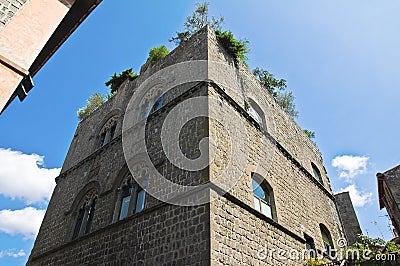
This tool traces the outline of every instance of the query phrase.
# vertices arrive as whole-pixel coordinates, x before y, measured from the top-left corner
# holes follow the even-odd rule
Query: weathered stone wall
[[[118,136],[122,134],[122,124],[124,112],[128,102],[132,95],[136,82],[134,81],[130,83],[124,83],[118,94],[114,96],[88,117],[79,123],[75,133],[62,168],[61,174],[70,169],[98,150],[99,146],[99,138],[100,131],[109,118],[115,115],[119,116],[117,127],[115,132],[115,136]]]
[[[398,204],[400,204],[400,165],[399,165],[383,173],[386,180],[387,185],[390,189],[390,193],[392,194],[393,198],[394,201]]]
[[[227,154],[225,150],[233,141],[222,130],[218,122],[210,120],[210,139],[216,143],[217,148],[216,157],[210,168],[210,178],[214,179],[226,168],[226,160],[230,160],[236,167],[232,176],[240,177],[237,184],[228,192],[241,203],[236,205],[221,199],[211,203],[212,262],[216,264],[236,264],[298,265],[299,261],[271,260],[266,259],[262,263],[257,257],[257,250],[266,246],[268,250],[280,248],[288,252],[293,248],[300,253],[305,249],[304,242],[296,240],[278,228],[280,226],[304,240],[304,233],[312,237],[318,250],[324,250],[319,224],[325,225],[331,233],[334,247],[338,249],[337,242],[343,235],[329,180],[323,165],[322,157],[317,147],[287,113],[281,108],[244,65],[240,63],[237,69],[233,60],[216,40],[213,31],[209,31],[209,74],[211,80],[218,80],[220,89],[210,89],[210,97],[218,99],[220,104],[210,105],[210,114],[224,121],[235,121],[235,132],[241,131],[240,124],[245,125],[246,133],[242,132],[241,142],[248,140],[249,146],[248,155],[243,149],[237,154]],[[252,173],[256,173],[263,177],[273,188],[276,208],[276,221],[279,226],[272,226],[271,219],[260,219],[243,210],[239,205],[254,208],[251,180]],[[248,115],[233,116],[235,112],[244,112],[250,99],[256,102],[265,115],[265,125],[257,126]],[[311,163],[316,165],[322,176],[322,184],[314,179]],[[240,167],[246,164],[246,169],[240,174]],[[229,66],[221,67],[220,62]]]
[[[152,66],[145,64],[146,68],[142,69],[140,76],[133,81],[124,83],[119,90],[119,93],[97,111],[84,120],[79,124],[62,168],[62,172],[67,170],[95,151],[98,140],[98,133],[109,114],[110,110],[114,110],[119,112],[123,115],[130,99],[136,88],[152,75],[158,71],[171,65],[192,60],[207,60],[207,35],[203,31],[195,35],[190,41],[183,44],[172,51],[169,55]],[[160,82],[161,85],[169,82],[169,79],[174,79],[174,77],[165,76]],[[117,134],[121,134],[122,128],[122,122],[117,129]],[[177,93],[178,94],[183,92],[181,88]]]
[[[115,137],[108,143],[101,147],[96,146],[96,133],[98,134],[99,125],[89,123],[103,116],[109,117],[108,113],[114,113],[116,103],[125,104],[119,99],[125,93],[122,91],[79,125],[73,141],[71,148],[82,147],[80,136],[79,132],[93,132],[92,143],[88,149],[92,148],[94,152],[61,174],[57,180],[57,184],[49,205],[32,253],[34,257],[67,243],[71,240],[71,235],[76,217],[74,216],[76,200],[80,198],[85,186],[92,184],[99,189],[99,196],[94,217],[92,231],[102,230],[113,222],[114,209],[117,199],[117,190],[121,184],[121,180],[128,170],[126,164],[122,146],[121,130],[122,118],[119,119]],[[172,105],[163,108],[151,114],[148,118],[146,139],[148,143],[148,151],[151,159],[166,179],[182,185],[195,185],[205,183],[208,179],[208,168],[202,171],[192,172],[183,171],[175,167],[165,159],[160,141],[161,124]],[[198,145],[199,141],[208,135],[208,119],[198,119],[185,126],[180,134],[180,141],[183,153],[190,157],[199,154]],[[178,99],[182,101],[189,98],[207,94],[207,87],[199,87],[194,93]],[[148,194],[146,198],[145,209],[152,208],[161,203]],[[188,84],[171,91],[170,94],[177,94],[192,88],[193,84]],[[90,126],[88,131],[83,130],[85,124]],[[138,169],[132,175],[138,174],[144,169]],[[166,95],[167,100],[173,97]],[[161,185],[160,188],[167,189]],[[193,134],[194,130],[198,134]]]
[[[27,0],[0,0],[0,31],[4,28],[7,23],[11,20],[20,9],[22,9]]]
[[[27,265],[206,265],[210,265],[209,245],[210,238],[209,225],[209,210],[208,206],[183,207],[161,204],[124,220],[107,226],[75,240],[59,246],[55,249],[38,257],[32,254]]]
[[[294,164],[292,160],[298,158],[290,158],[265,137],[262,132],[251,123],[249,118],[242,116],[240,121],[232,115],[237,109],[230,105],[223,95],[210,89],[210,97],[219,98],[223,104],[219,106],[210,106],[210,112],[226,121],[234,119],[236,125],[242,124],[246,125],[247,136],[242,137],[249,140],[249,152],[247,156],[243,151],[239,154],[229,154],[222,159],[223,150],[228,146],[231,140],[225,134],[219,134],[215,129],[219,127],[217,122],[210,120],[210,139],[214,140],[217,144],[216,158],[210,168],[210,178],[214,179],[223,172],[225,166],[219,162],[230,160],[236,167],[237,173],[233,173],[232,176],[239,175],[239,180],[229,193],[249,208],[254,208],[252,187],[251,182],[252,173],[256,173],[262,176],[270,185],[273,189],[276,208],[277,223],[303,239],[305,233],[313,238],[317,249],[324,250],[319,224],[324,224],[331,233],[334,246],[338,248],[336,244],[342,233],[340,229],[342,224],[337,225],[334,215],[337,215],[336,209],[330,207],[329,197],[334,197],[318,186],[310,175],[306,175],[303,170]],[[293,248],[300,253],[304,251],[305,245],[298,241],[294,241],[292,246],[287,245],[292,237],[269,223],[270,219],[260,219],[231,203],[227,204],[225,200],[220,200],[211,203],[211,224],[212,240],[218,242],[223,238],[224,250],[222,254],[219,245],[212,245],[212,261],[218,264],[231,264],[233,259],[231,255],[236,253],[240,261],[234,260],[235,264],[241,263],[246,264],[250,258],[257,258],[257,250],[267,246],[268,250],[280,248],[288,252]],[[245,232],[239,228],[254,224],[256,219],[262,226],[255,229],[250,234],[257,233],[257,236],[248,236],[249,232]],[[285,262],[281,260],[281,264],[277,264],[277,260],[271,260],[269,265],[298,265],[298,262]],[[238,247],[238,236],[243,237],[243,247],[252,247],[252,249]],[[239,165],[243,164],[243,160],[247,160],[245,172],[240,172]],[[274,234],[279,234],[281,242],[272,240]],[[235,131],[241,130],[238,125]],[[269,232],[259,233],[264,230]]]
[[[299,126],[276,102],[273,98],[244,64],[239,62],[239,69],[236,68],[233,60],[226,51],[217,41],[213,31],[209,30],[209,43],[208,56],[210,64],[209,77],[212,80],[222,80],[223,84],[219,84],[232,99],[243,108],[245,108],[245,101],[253,100],[260,106],[266,117],[266,131],[271,135],[294,157],[300,162],[305,169],[312,173],[311,161],[317,166],[321,173],[324,186],[331,192],[330,182],[325,170],[320,152],[313,141],[312,142]],[[225,68],[220,66],[219,64],[231,66]],[[215,67],[211,66],[211,62],[217,63]]]
[[[339,193],[334,195],[336,200],[338,210],[342,221],[348,245],[353,245],[357,240],[358,235],[363,234],[356,214],[350,197],[349,192]]]
[[[315,145],[257,81],[243,65],[236,68],[233,60],[218,43],[212,30],[205,28],[153,66],[144,65],[140,75],[136,80],[124,83],[114,97],[79,124],[72,142],[30,258],[30,265],[91,264],[145,264],[150,265],[169,264],[190,264],[299,265],[305,260],[266,257],[262,259],[257,256],[261,248],[303,252],[305,247],[304,233],[313,238],[317,249],[324,250],[319,224],[325,225],[331,233],[335,248],[341,233],[341,223],[335,218],[337,214],[328,178],[324,170],[321,154]],[[218,80],[218,85],[211,81],[199,83],[195,82],[180,85],[165,94],[162,108],[149,115],[146,125],[146,147],[153,164],[168,180],[184,185],[198,185],[216,179],[231,165],[230,171],[221,186],[232,180],[237,180],[227,194],[210,203],[195,207],[180,207],[162,203],[149,195],[146,196],[145,210],[123,221],[113,222],[113,216],[117,198],[117,190],[127,169],[122,147],[122,123],[130,97],[139,97],[137,89],[154,73],[174,64],[189,61],[208,60],[207,76],[212,80]],[[207,96],[209,117],[194,119],[185,125],[179,135],[179,143],[183,154],[192,159],[199,157],[199,142],[209,137],[209,151],[215,151],[211,165],[200,171],[184,171],[172,165],[165,157],[160,138],[161,126],[167,115],[180,102],[198,96]],[[89,187],[98,187],[99,195],[91,233],[71,241],[71,231],[73,226],[76,201]],[[256,173],[266,179],[273,189],[276,208],[276,219],[272,220],[254,209],[251,174]],[[119,115],[115,136],[107,145],[99,147],[99,134],[102,127],[112,115]],[[258,103],[265,115],[265,125],[260,125],[249,115],[245,103],[250,99]],[[179,78],[169,73],[155,82],[153,97],[158,97],[158,88]],[[322,175],[322,184],[313,177],[311,163],[318,167]],[[242,145],[240,149],[233,151],[233,146]],[[138,113],[142,110],[142,105],[135,107]],[[170,189],[161,185],[160,189]],[[234,129],[231,135],[228,128]]]
[[[304,265],[305,261],[303,258],[304,244],[298,239],[289,235],[276,227],[267,222],[261,217],[222,197],[212,203],[210,208],[211,212],[211,265],[291,265]],[[292,250],[299,252],[297,256],[290,257],[288,252],[293,252]],[[282,249],[286,252],[285,254],[279,253]]]

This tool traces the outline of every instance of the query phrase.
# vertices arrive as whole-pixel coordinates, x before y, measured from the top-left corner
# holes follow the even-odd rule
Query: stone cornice
[[[59,176],[55,178],[56,184],[60,179],[64,178],[72,172],[77,169],[81,166],[87,162],[91,160],[99,154],[103,152],[103,150],[110,146],[115,144],[116,143],[121,141],[122,139],[122,133],[114,138],[109,142],[100,148],[99,148],[83,159],[77,163],[76,164],[60,174]]]

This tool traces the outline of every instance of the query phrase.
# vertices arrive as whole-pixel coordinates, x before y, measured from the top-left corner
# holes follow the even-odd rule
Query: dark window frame
[[[325,256],[332,257],[334,257],[336,252],[335,252],[331,234],[327,227],[325,225],[321,224],[320,223],[320,228],[321,238],[324,246],[324,250],[323,251]]]
[[[323,184],[322,176],[320,171],[318,167],[312,162],[311,161],[311,165],[313,173],[313,177],[322,184]]]
[[[140,186],[135,182],[134,183],[133,177],[129,174],[124,179],[123,185],[118,188],[117,203],[115,212],[114,221],[120,221],[134,214],[141,212],[145,208],[146,198],[146,190]],[[124,200],[129,196],[129,201],[127,205],[123,209]],[[123,210],[125,210],[127,214],[121,215]],[[137,205],[140,203],[140,206]],[[141,199],[141,201],[138,200]]]
[[[317,256],[315,245],[314,239],[310,236],[304,233],[305,245],[306,250],[310,258],[314,258],[314,260]]]
[[[248,108],[249,106],[248,112],[251,117],[261,126],[265,128],[266,127],[265,120],[265,115],[261,107],[253,100],[249,98],[248,103]],[[261,121],[258,120],[261,119]]]
[[[95,188],[95,190],[91,190],[81,199],[81,203],[78,205],[79,207],[76,212],[72,234],[71,239],[73,240],[78,238],[91,232],[95,213],[96,213],[96,209],[98,196],[98,192]]]

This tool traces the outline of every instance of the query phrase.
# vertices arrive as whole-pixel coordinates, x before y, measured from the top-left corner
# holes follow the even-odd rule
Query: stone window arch
[[[146,191],[143,187],[137,184],[134,179],[129,172],[125,177],[120,185],[117,190],[117,197],[113,219],[114,222],[122,220],[131,215],[141,212],[145,208]]]
[[[99,134],[99,138],[98,147],[102,147],[103,146],[112,140],[115,136],[116,129],[118,124],[118,120],[119,116],[118,115],[114,115],[106,121],[106,122],[101,129]]]
[[[252,174],[252,187],[254,204],[254,208],[268,217],[272,219],[277,220],[276,210],[273,190],[266,180],[257,174]]]
[[[162,95],[158,97],[151,110],[151,114],[152,113],[160,109],[163,105],[163,95]]]
[[[248,111],[251,117],[255,119],[260,125],[260,126],[265,127],[265,117],[264,113],[261,108],[254,100],[250,99],[248,101]]]
[[[98,196],[98,189],[92,189],[88,192],[87,192],[80,202],[74,216],[75,218],[72,234],[72,239],[75,239],[81,236],[91,232],[92,224],[95,213]]]
[[[312,169],[313,173],[313,177],[318,181],[321,183],[323,183],[322,181],[322,177],[320,172],[318,168],[315,164],[311,162]]]
[[[148,99],[145,99],[141,108],[142,118],[146,118],[152,113],[160,109],[163,105],[164,104],[163,95],[160,95],[155,102]],[[153,106],[150,106],[150,102],[153,102]],[[161,94],[161,92],[157,92],[156,94]],[[152,97],[154,97],[153,95]]]

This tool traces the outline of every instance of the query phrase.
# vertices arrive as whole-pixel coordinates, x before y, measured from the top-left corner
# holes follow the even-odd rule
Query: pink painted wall
[[[58,0],[29,0],[13,19],[12,19],[0,33],[0,54],[4,57],[26,70],[29,68],[37,56],[68,11],[70,9]],[[18,85],[23,76],[16,75],[12,70],[1,65],[0,70],[0,110],[2,110],[7,101]]]
[[[4,106],[8,101],[8,100],[20,82],[22,78],[22,77],[8,68],[0,64],[0,110],[2,110]]]

